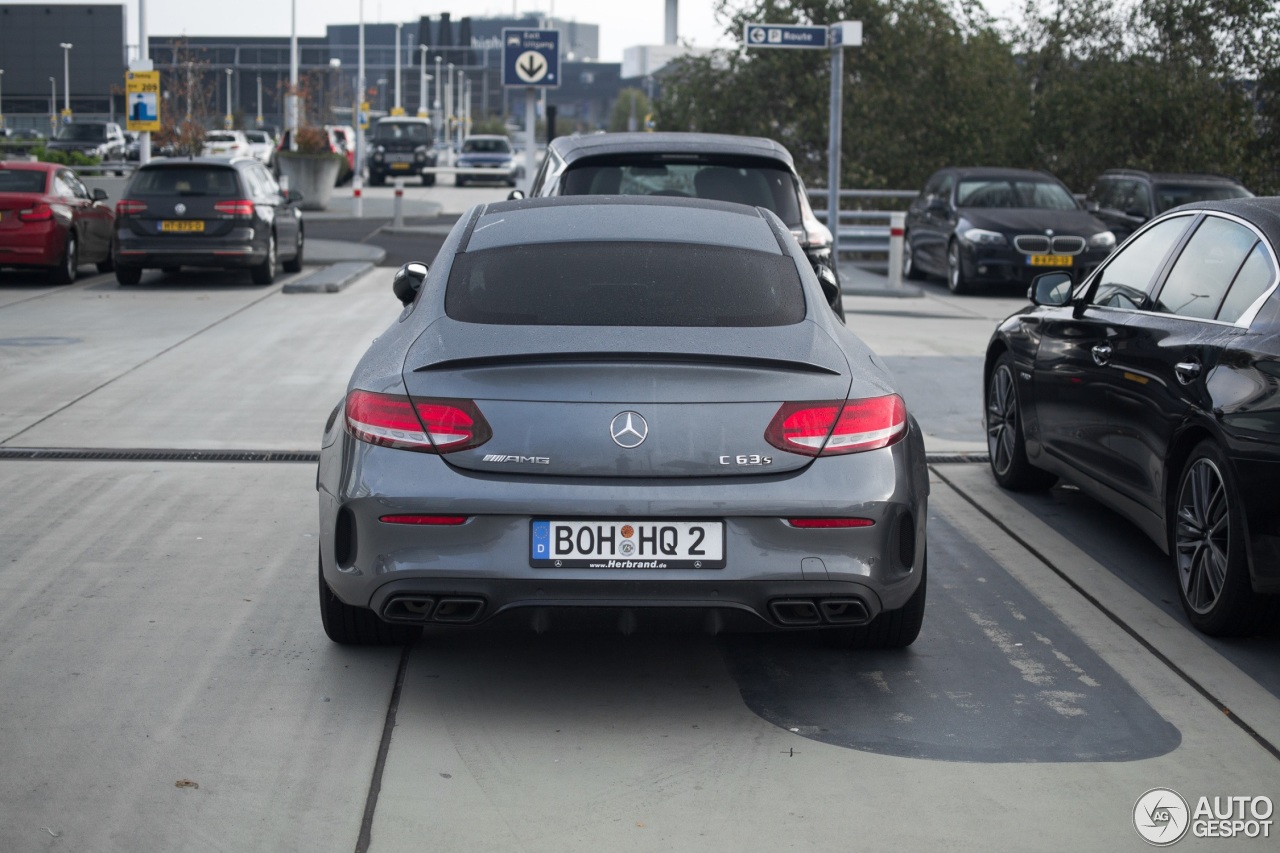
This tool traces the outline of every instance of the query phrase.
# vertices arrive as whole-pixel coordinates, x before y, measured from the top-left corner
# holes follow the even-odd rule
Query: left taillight
[[[356,390],[349,393],[346,400],[345,419],[347,430],[359,440],[378,445],[422,452],[443,454],[473,448],[483,444],[491,437],[491,430],[477,406],[471,400],[419,398]]]
[[[218,213],[240,217],[253,217],[255,211],[254,204],[251,200],[243,199],[229,200],[219,201],[214,204],[214,210]]]
[[[138,200],[124,199],[116,203],[116,215],[119,217],[124,216],[137,215],[145,212],[148,209],[146,203]]]
[[[766,429],[765,438],[771,445],[788,452],[812,456],[828,456],[879,449],[894,444],[906,434],[906,408],[901,398],[895,394],[879,397],[837,401],[791,402],[782,404]]]
[[[18,215],[19,219],[25,222],[45,221],[53,219],[53,211],[50,205],[43,203],[37,203],[31,208],[19,210]]]

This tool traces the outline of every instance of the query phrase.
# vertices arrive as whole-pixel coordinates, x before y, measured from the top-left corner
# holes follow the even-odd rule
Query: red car
[[[107,196],[102,189],[89,190],[71,168],[55,164],[31,162],[1,161],[0,166],[0,267],[36,268],[45,269],[56,284],[73,283],[81,263],[95,263],[101,273],[112,269],[111,242],[114,225],[114,212],[104,202]]]

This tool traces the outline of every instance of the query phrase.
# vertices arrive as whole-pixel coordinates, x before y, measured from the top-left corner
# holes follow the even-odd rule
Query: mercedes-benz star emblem
[[[180,215],[185,213],[187,209],[185,205],[181,203],[177,203],[179,204],[175,204],[174,211],[176,214]]]
[[[615,416],[610,425],[610,433],[613,440],[617,445],[625,449],[631,449],[637,447],[645,441],[648,431],[648,425],[645,419],[638,413],[631,411],[625,411]]]

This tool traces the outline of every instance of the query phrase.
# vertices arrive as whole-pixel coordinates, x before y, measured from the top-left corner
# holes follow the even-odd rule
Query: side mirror
[[[511,190],[507,197],[508,200],[518,200],[526,198],[525,193],[521,190],[515,189]]]
[[[393,292],[403,305],[408,306],[414,301],[428,274],[428,265],[421,262],[409,262],[400,267],[393,279]]]
[[[1084,203],[1084,209],[1090,213],[1096,213],[1100,210],[1100,206],[1098,202],[1087,198]]]
[[[1034,304],[1043,306],[1058,307],[1065,305],[1070,301],[1073,289],[1073,282],[1070,274],[1065,272],[1050,272],[1039,275],[1032,279],[1031,286],[1028,296]]]
[[[1136,219],[1140,222],[1145,222],[1148,218],[1146,211],[1142,209],[1134,207],[1124,210],[1125,215]]]
[[[103,201],[107,200],[108,196],[105,190],[99,187],[92,190],[92,200],[96,202],[99,201]]]

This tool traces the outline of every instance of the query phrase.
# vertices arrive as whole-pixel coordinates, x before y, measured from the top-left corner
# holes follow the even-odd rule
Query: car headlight
[[[962,238],[971,243],[982,246],[1002,246],[1007,245],[1007,241],[1004,235],[1001,233],[978,228],[970,228],[962,233]]]
[[[380,155],[385,153],[385,148],[381,145],[375,145],[372,149],[373,153]]]
[[[1104,231],[1090,237],[1087,244],[1092,248],[1104,248],[1108,249],[1113,248],[1116,244],[1116,239],[1114,233],[1110,231]]]

